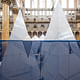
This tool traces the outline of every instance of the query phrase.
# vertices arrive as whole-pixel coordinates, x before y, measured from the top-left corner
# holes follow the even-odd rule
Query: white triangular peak
[[[43,34],[40,36],[40,40],[44,40],[45,36]]]
[[[53,16],[52,16],[50,24],[48,29],[47,32],[45,39],[46,40],[75,40],[75,38],[73,34],[69,24],[63,11],[60,5],[59,0],[56,0],[55,3],[53,12]]]
[[[35,34],[32,38],[32,40],[39,40],[39,39]]]
[[[20,8],[20,5],[19,0],[15,0],[18,8]]]
[[[30,36],[28,34],[28,30],[27,32],[26,26],[24,22],[24,21],[21,10],[19,10],[19,12],[15,22],[14,25],[13,29],[11,33],[10,40],[30,40]]]

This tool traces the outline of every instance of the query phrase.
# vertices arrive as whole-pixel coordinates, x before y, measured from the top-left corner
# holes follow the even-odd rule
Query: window
[[[38,8],[38,0],[32,0],[32,8]]]
[[[44,28],[46,26],[42,25],[40,26]]]
[[[34,28],[37,28],[36,24],[35,26],[34,24]]]
[[[10,16],[12,16],[12,11],[10,11]]]
[[[69,0],[69,8],[74,8],[74,0]]]
[[[4,15],[3,14],[2,10],[1,12],[0,10],[0,16]]]
[[[25,6],[26,8],[30,8],[30,0],[25,0]]]
[[[67,8],[67,0],[62,0],[62,8]]]
[[[52,0],[47,0],[47,8],[52,8],[52,4],[53,4]]]
[[[40,8],[45,8],[45,0],[40,0]]]

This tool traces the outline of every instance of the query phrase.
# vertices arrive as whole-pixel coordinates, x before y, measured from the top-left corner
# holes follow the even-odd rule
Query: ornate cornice
[[[9,6],[11,3],[11,1],[9,0],[1,0],[2,3],[7,3]]]
[[[13,13],[18,13],[18,8],[17,7],[13,7],[12,9]]]

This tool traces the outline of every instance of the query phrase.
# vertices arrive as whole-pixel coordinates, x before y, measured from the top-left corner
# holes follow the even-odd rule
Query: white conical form
[[[46,41],[48,42],[43,42],[41,50],[41,54],[43,58],[43,63],[41,72],[41,76],[45,79],[43,80],[77,80],[75,79],[80,80],[80,50],[76,42],[50,42]]]
[[[10,40],[13,40],[11,41],[9,41],[5,52],[1,66],[1,73],[3,77],[8,79],[9,80],[27,80],[25,79],[32,80],[38,80],[40,78],[40,74],[38,70],[39,70],[38,67],[37,62],[36,62],[34,57],[30,57],[30,60],[27,56],[27,52],[28,52],[30,51],[26,51],[29,49],[25,50],[25,47],[27,47],[23,44],[27,44],[22,41],[23,40],[24,40],[26,36],[26,27],[24,26],[25,24],[24,25],[23,20],[20,20],[20,23],[16,23],[19,22],[19,15],[21,18],[22,19],[21,11],[20,10],[14,27],[11,35]],[[31,44],[28,46],[32,47],[30,45],[32,44],[28,43]],[[12,41],[14,40],[18,40],[16,41]],[[33,64],[30,63],[32,62]],[[26,42],[28,42],[27,40]],[[18,31],[19,30],[21,31]],[[18,32],[20,33],[17,33]]]
[[[23,41],[9,41],[8,44],[5,54],[3,58],[3,60],[1,65],[2,73],[1,73],[3,77],[8,79],[9,80],[27,80],[25,79],[34,80],[38,80],[40,77],[40,75],[37,63],[35,59],[35,57],[31,56],[33,57],[28,58],[27,55],[25,48],[23,44]]]
[[[10,40],[30,40],[30,36],[28,34],[25,23],[24,22],[21,10],[19,10],[19,12],[15,22],[14,25],[13,29],[11,33]]]
[[[44,40],[45,36],[43,34],[40,36],[40,40]]]
[[[74,36],[72,32],[69,24],[66,18],[66,16],[65,16],[63,11],[60,5],[59,0],[56,0],[54,8],[53,15],[51,19],[51,21],[48,29],[47,32],[45,39],[48,40],[75,40]]]
[[[36,35],[34,36],[33,36],[32,40],[39,40],[39,39]]]
[[[20,7],[20,5],[19,0],[15,0],[18,7],[19,9]]]
[[[43,56],[43,62],[41,74],[44,79],[45,80],[77,80],[75,79],[80,80],[80,50],[76,43],[77,42],[73,42],[67,43],[69,42],[44,42],[42,46],[41,53]],[[69,45],[70,43],[70,47]],[[70,49],[71,47],[71,51]]]
[[[26,72],[25,70],[30,67],[27,65],[27,56],[25,51],[24,46],[22,42],[23,41],[13,41],[15,42],[11,41],[9,42],[8,43],[8,44],[5,54],[3,58],[2,64],[1,68],[2,66],[2,74],[3,76],[9,78],[7,79],[16,80],[19,78],[21,78],[23,75],[24,77],[23,73]],[[19,74],[22,74],[22,76],[20,77]]]

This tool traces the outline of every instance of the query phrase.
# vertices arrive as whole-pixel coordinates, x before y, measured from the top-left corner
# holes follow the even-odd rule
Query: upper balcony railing
[[[27,21],[32,22],[30,21],[34,22],[36,18],[36,21],[40,21],[43,22],[41,21],[46,22],[50,22],[50,20],[53,14],[53,9],[47,8],[31,8],[33,9],[29,8],[25,8],[23,12],[24,14],[24,18],[25,22],[29,22]],[[77,15],[79,19],[80,13],[80,9],[70,8],[66,9],[68,8],[65,8],[63,9],[65,14],[67,18],[70,23],[76,23],[77,17]],[[10,8],[9,12],[10,18],[10,22],[14,23],[13,22],[13,15],[12,8]],[[2,8],[0,8],[0,24],[2,21],[2,14],[3,16]],[[80,18],[79,21],[77,22],[80,22]]]
[[[37,17],[35,18],[51,18],[53,14],[53,9],[47,8],[31,8],[33,9],[29,8],[25,8],[23,12],[25,17],[24,18],[28,17],[26,18],[30,17],[28,18],[32,17],[31,18]],[[68,8],[70,9],[64,8],[66,9],[63,9],[65,14],[68,20],[69,19],[75,20],[76,18],[77,13],[78,14],[80,10],[78,11],[79,10],[72,8]],[[2,13],[2,8],[0,8],[0,19],[1,17],[2,19],[3,11]],[[13,13],[11,8],[10,11],[9,15],[12,17],[13,17]],[[80,15],[80,14],[79,13],[79,15]],[[1,22],[1,19],[0,20]]]
[[[52,17],[53,13],[53,9],[47,8],[46,9],[44,8],[45,9],[41,8],[37,9],[38,8],[31,8],[33,9],[29,8],[26,8],[24,12],[26,14],[24,15],[26,19],[27,16],[28,19],[32,18],[30,19],[37,18],[42,18],[46,19],[46,18],[50,19]],[[78,11],[76,10],[78,9],[71,8],[67,9],[66,7],[65,9],[63,9],[66,16],[68,20],[76,20],[76,16]]]

